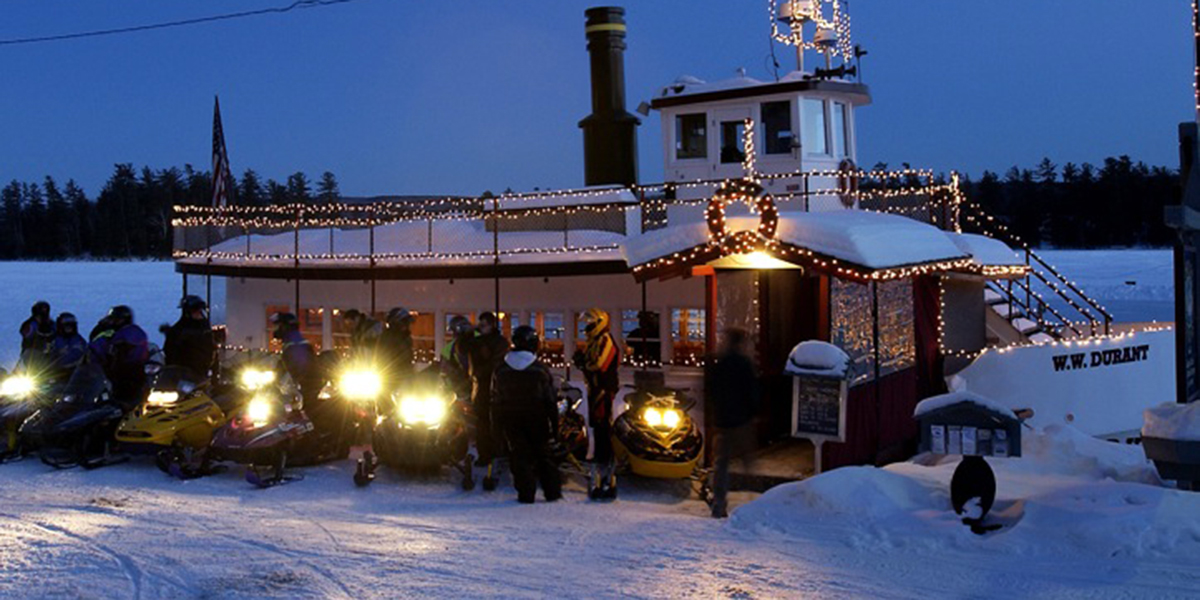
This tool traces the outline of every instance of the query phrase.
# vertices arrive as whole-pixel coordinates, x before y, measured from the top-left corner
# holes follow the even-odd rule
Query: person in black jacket
[[[504,358],[496,369],[491,384],[493,416],[497,421],[510,449],[511,468],[520,503],[534,503],[539,483],[546,501],[552,502],[562,498],[561,478],[551,452],[551,445],[557,438],[557,396],[549,369],[537,359],[539,340],[535,329],[522,325],[513,332],[513,349]]]
[[[753,362],[746,352],[747,333],[738,329],[725,330],[723,350],[707,365],[705,372],[705,392],[716,431],[714,442],[715,457],[711,483],[713,495],[711,507],[713,517],[722,518],[727,517],[727,505],[726,498],[729,486],[729,463],[735,454],[744,457],[751,448],[754,440],[754,419],[758,412],[759,398],[758,380]]]
[[[388,377],[390,387],[395,388],[398,384],[412,375],[414,371],[414,346],[411,328],[414,318],[413,314],[405,308],[397,307],[388,312],[386,326],[380,337],[378,344],[378,357]]]
[[[163,348],[166,366],[183,366],[203,378],[208,376],[215,360],[216,346],[212,329],[207,313],[207,303],[197,296],[189,295],[180,301],[181,316],[177,322],[163,330],[166,336]]]
[[[19,331],[21,338],[21,361],[33,371],[44,367],[45,358],[55,339],[55,321],[50,317],[51,307],[47,301],[37,301],[31,308],[31,316],[20,326]]]
[[[476,446],[479,465],[489,465],[500,451],[491,417],[491,384],[494,372],[509,351],[509,343],[500,330],[497,317],[492,312],[486,312],[480,315],[475,337],[471,339],[467,347],[469,370],[472,387],[471,397],[473,407],[478,418]]]

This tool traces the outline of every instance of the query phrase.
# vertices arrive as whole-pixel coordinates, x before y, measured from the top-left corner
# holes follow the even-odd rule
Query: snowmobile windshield
[[[155,377],[152,383],[152,389],[156,391],[170,391],[179,392],[186,395],[195,390],[200,381],[200,377],[189,368],[174,365],[163,368]]]
[[[91,402],[99,398],[107,388],[107,380],[102,369],[97,364],[85,363],[75,370],[63,391],[63,399],[68,402]]]

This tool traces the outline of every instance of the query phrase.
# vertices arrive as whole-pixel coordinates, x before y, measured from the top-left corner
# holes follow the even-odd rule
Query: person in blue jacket
[[[60,314],[56,320],[56,336],[50,348],[49,356],[52,362],[51,371],[51,377],[57,381],[65,382],[78,365],[82,362],[88,351],[88,342],[78,333],[78,321],[72,313],[65,312]]]
[[[121,305],[112,308],[95,331],[88,348],[88,360],[102,367],[112,386],[112,398],[127,411],[140,403],[145,385],[145,365],[149,357],[149,342],[147,334],[135,323],[132,309],[127,306]]]

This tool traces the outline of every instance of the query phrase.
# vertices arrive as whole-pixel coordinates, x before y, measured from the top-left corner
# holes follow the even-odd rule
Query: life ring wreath
[[[841,161],[838,166],[838,179],[837,184],[838,196],[845,208],[853,208],[857,199],[859,188],[859,179],[857,166],[853,160],[847,158]]]
[[[746,251],[750,245],[758,241],[774,238],[778,228],[779,217],[777,207],[771,194],[764,194],[763,186],[747,178],[724,182],[718,189],[708,204],[705,215],[712,241],[721,246],[725,252],[729,253]],[[761,216],[756,237],[751,231],[733,232],[728,229],[725,212],[727,204],[737,202],[744,203]]]

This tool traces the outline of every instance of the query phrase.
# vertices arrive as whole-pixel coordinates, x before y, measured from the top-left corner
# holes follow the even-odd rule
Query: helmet
[[[298,317],[291,313],[284,312],[282,313],[276,313],[270,317],[270,322],[274,327],[272,335],[275,339],[282,339],[285,334],[294,329],[298,329],[299,323]]]
[[[78,330],[78,322],[76,317],[72,313],[64,312],[59,315],[56,320],[56,328],[61,333],[69,328],[72,333],[76,333]]]
[[[360,319],[364,314],[360,311],[354,308],[343,311],[342,318],[346,320],[355,320]]]
[[[591,308],[583,316],[583,320],[586,324],[585,329],[585,333],[589,338],[597,336],[608,329],[609,325],[609,317],[608,313],[598,308]]]
[[[412,321],[414,317],[412,313],[403,307],[397,307],[390,310],[387,315],[386,320],[389,325],[397,325]]]
[[[50,304],[43,300],[42,301],[38,301],[31,306],[31,316],[38,316],[49,317],[51,309]]]
[[[457,337],[471,332],[472,326],[469,320],[465,317],[461,315],[456,315],[451,320],[448,327],[448,331],[453,335]]]
[[[123,305],[119,305],[111,308],[107,316],[113,327],[117,328],[134,323],[134,315],[132,310],[129,306]]]
[[[208,308],[206,302],[200,297],[193,295],[186,296],[180,301],[179,308],[188,313],[198,310],[205,310]]]
[[[538,334],[534,328],[526,325],[517,327],[513,332],[512,337],[513,350],[537,353],[540,342]]]

